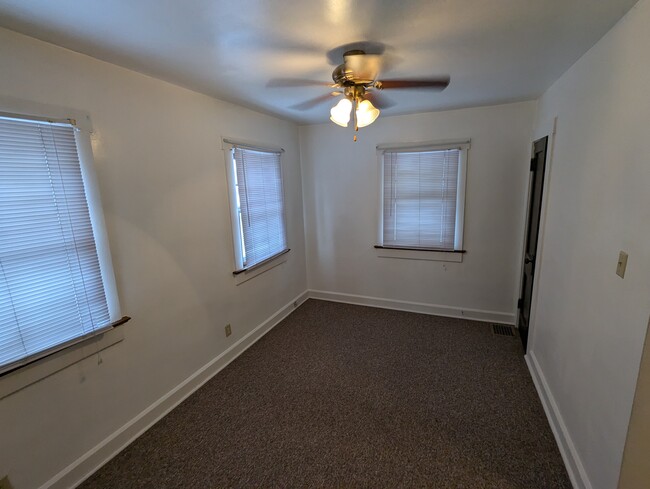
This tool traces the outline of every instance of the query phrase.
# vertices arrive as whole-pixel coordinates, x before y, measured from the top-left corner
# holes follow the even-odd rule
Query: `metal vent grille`
[[[515,335],[514,328],[511,326],[499,324],[492,324],[492,331],[494,335],[514,337]]]

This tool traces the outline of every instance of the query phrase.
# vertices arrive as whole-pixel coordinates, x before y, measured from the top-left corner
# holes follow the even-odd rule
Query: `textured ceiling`
[[[333,48],[356,41],[375,41],[385,44],[392,63],[384,78],[397,78],[451,75],[451,85],[443,92],[393,90],[384,92],[396,105],[383,114],[401,114],[498,103],[537,97],[629,10],[637,0],[304,0],[84,0],[0,0],[0,26],[4,27],[201,92],[299,122],[314,123],[328,121],[330,102],[304,112],[290,107],[327,92],[327,87],[274,88],[267,85],[273,78],[294,78],[330,81],[333,67],[326,54]]]

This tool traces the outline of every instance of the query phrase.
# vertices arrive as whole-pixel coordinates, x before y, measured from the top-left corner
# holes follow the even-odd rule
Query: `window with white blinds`
[[[74,127],[69,124],[60,124],[9,117],[0,117],[0,372],[10,370],[89,336],[97,334],[110,327],[111,320],[83,179]]]
[[[233,221],[236,256],[236,272],[248,269],[287,250],[284,210],[283,188],[280,151],[268,151],[234,145],[231,150],[232,163],[231,176],[231,206],[236,210]]]
[[[383,151],[383,161],[382,216],[380,240],[383,247],[427,249],[450,251],[462,249],[462,237],[464,197],[466,148],[459,146],[419,150],[406,148]]]

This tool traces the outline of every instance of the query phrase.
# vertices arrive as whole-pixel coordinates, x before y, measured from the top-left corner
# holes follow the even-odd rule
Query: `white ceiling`
[[[327,87],[275,88],[266,86],[273,78],[296,78],[330,81],[333,68],[326,55],[329,50],[354,41],[378,41],[388,46],[387,52],[397,63],[379,78],[425,77],[450,74],[451,84],[444,92],[392,90],[383,92],[397,104],[383,114],[401,114],[489,104],[534,98],[542,93],[632,7],[637,0],[184,0],[0,0],[0,25],[4,27],[189,88],[262,111],[305,123],[326,122],[332,102],[301,112],[289,107],[327,92]]]

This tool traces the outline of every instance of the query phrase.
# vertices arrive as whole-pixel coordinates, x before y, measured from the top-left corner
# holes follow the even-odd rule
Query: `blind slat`
[[[456,149],[445,150],[402,152],[384,152],[383,224],[383,244],[387,246],[399,246],[444,249],[454,249],[460,151]]]
[[[0,124],[0,370],[12,363],[101,329],[111,322],[89,213],[73,127],[1,118]]]
[[[265,152],[235,146],[233,150],[233,158],[235,167],[238,202],[243,241],[242,246],[243,264],[246,269],[272,256],[283,251],[287,248],[284,218],[284,206],[280,154],[275,152]]]

